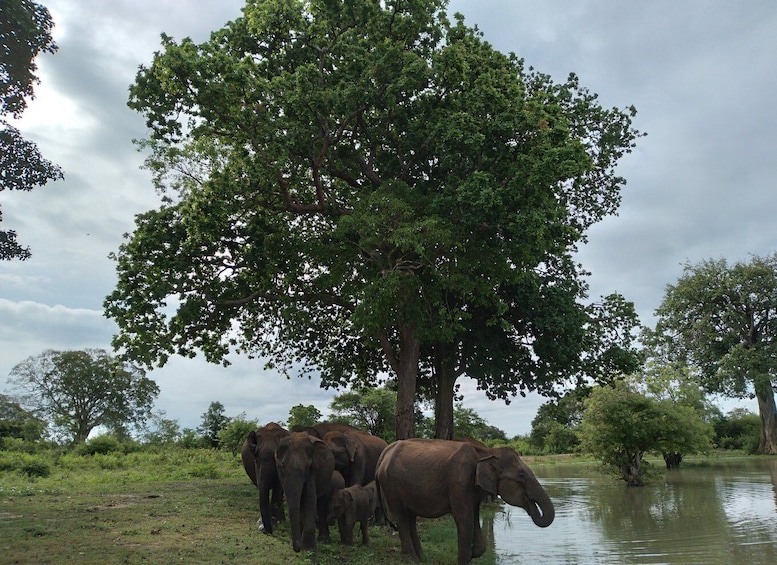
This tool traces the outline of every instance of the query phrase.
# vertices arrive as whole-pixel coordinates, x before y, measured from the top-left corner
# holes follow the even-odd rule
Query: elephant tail
[[[397,525],[391,521],[387,510],[387,506],[385,498],[380,487],[380,482],[376,474],[375,480],[377,497],[384,517],[393,530],[398,531]]]

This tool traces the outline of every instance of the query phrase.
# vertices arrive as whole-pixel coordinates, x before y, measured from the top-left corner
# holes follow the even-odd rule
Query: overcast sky
[[[704,0],[625,2],[621,0],[452,0],[449,10],[462,12],[497,49],[522,56],[528,64],[562,82],[571,71],[607,106],[637,106],[636,128],[647,133],[633,153],[622,160],[618,173],[627,179],[619,215],[595,225],[579,257],[590,276],[591,298],[617,291],[634,303],[643,323],[650,326],[666,286],[678,280],[684,263],[719,257],[734,262],[777,251],[777,103],[777,4],[772,0],[739,2]],[[66,179],[26,193],[2,192],[3,229],[16,229],[21,242],[32,247],[33,257],[25,262],[0,262],[0,392],[13,365],[46,349],[109,348],[116,325],[103,317],[102,301],[116,286],[115,265],[107,256],[122,243],[122,234],[132,230],[134,216],[158,205],[149,175],[130,140],[146,136],[143,118],[126,107],[128,89],[140,64],[148,64],[159,44],[159,33],[205,41],[212,31],[240,15],[241,0],[52,0],[44,3],[53,14],[58,54],[41,58],[37,96],[17,125],[27,137],[37,142],[44,156],[61,165]],[[236,358],[228,369],[201,360],[172,359],[166,367],[148,373],[162,389],[156,407],[184,427],[196,427],[211,401],[223,402],[228,416],[245,415],[262,423],[286,419],[291,405],[314,404],[325,416],[334,391],[323,391],[316,380],[290,380],[263,369],[261,361]],[[509,405],[491,403],[466,380],[464,404],[510,435],[528,433],[541,397],[517,398]],[[758,411],[754,400],[741,405]]]

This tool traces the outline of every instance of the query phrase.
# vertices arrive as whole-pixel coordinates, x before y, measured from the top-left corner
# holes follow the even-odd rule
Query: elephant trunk
[[[532,493],[529,505],[527,511],[535,525],[543,528],[551,525],[555,517],[555,510],[552,502],[543,488],[538,486],[538,490]]]
[[[258,481],[259,499],[260,513],[263,526],[263,531],[269,534],[273,534],[273,515],[272,506],[270,498],[270,491],[276,481],[277,474],[275,468],[274,461],[261,464]]]
[[[300,552],[302,548],[302,519],[301,510],[302,488],[289,487],[285,485],[284,490],[286,497],[289,519],[289,523],[291,531],[292,545],[295,552]]]

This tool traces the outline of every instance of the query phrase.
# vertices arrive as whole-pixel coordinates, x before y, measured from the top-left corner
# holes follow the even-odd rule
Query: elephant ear
[[[259,441],[256,432],[252,430],[248,435],[247,440],[249,448],[252,453],[256,454],[258,447],[258,443]]]
[[[346,448],[349,458],[350,462],[354,462],[355,458],[359,445],[357,441],[353,437],[345,436],[346,442]]]
[[[476,468],[475,484],[488,494],[497,495],[498,486],[498,479],[497,460],[494,455],[478,460]]]
[[[348,508],[352,506],[354,500],[352,492],[351,492],[347,489],[346,489],[342,491],[342,495],[345,503],[345,507]]]
[[[329,447],[323,440],[311,436],[310,439],[313,446],[313,463],[316,468],[320,468],[326,464],[331,458],[333,466],[333,457]]]

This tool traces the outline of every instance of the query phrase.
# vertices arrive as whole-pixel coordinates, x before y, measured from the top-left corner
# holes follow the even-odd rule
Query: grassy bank
[[[258,505],[256,490],[247,478],[236,457],[217,451],[175,449],[163,452],[97,455],[89,456],[63,455],[53,464],[48,477],[29,477],[16,470],[0,470],[0,563],[45,563],[91,565],[104,565],[108,563],[145,564],[304,564],[388,564],[397,562],[400,549],[397,533],[387,527],[372,527],[370,547],[347,547],[340,544],[336,526],[332,531],[335,542],[321,545],[317,554],[295,554],[291,547],[288,523],[282,523],[273,536],[262,534],[257,531]],[[419,528],[427,563],[443,564],[456,563],[456,531],[451,519],[421,521]],[[477,561],[485,565],[496,562],[492,552]]]

